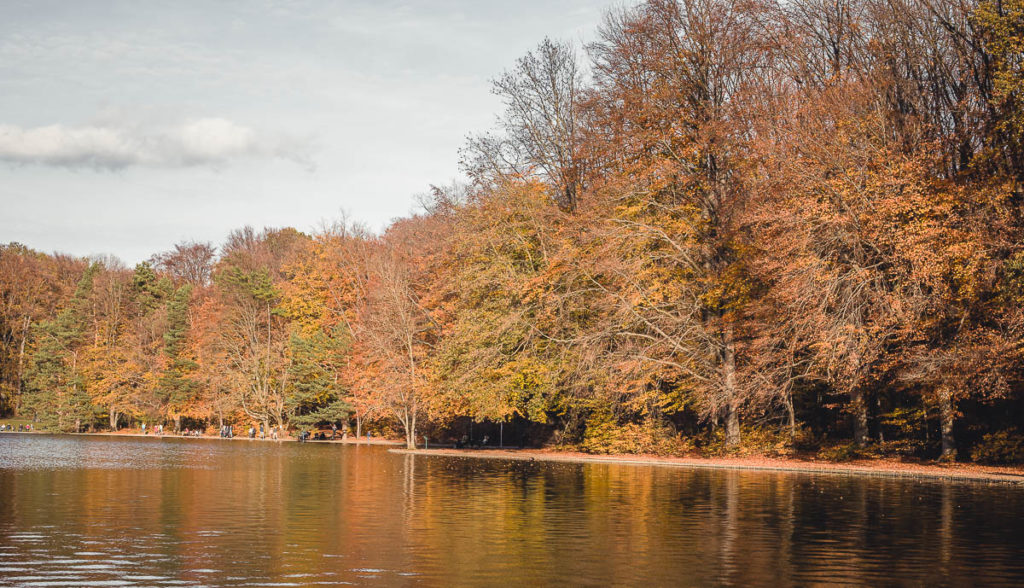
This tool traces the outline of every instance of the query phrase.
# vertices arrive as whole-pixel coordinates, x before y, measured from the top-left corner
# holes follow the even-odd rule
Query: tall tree
[[[192,286],[186,284],[176,289],[166,302],[166,328],[163,334],[163,354],[165,363],[158,383],[160,399],[168,416],[174,420],[176,432],[181,430],[181,418],[189,410],[195,391],[195,383],[190,376],[196,367],[196,363],[188,355],[189,349],[187,340],[189,328],[188,310],[192,291]]]
[[[540,178],[550,185],[554,201],[567,211],[575,210],[584,184],[587,168],[584,146],[584,124],[581,106],[583,83],[575,49],[569,44],[546,39],[535,49],[516,61],[516,66],[494,80],[492,92],[503,100],[505,109],[497,135],[484,135],[472,138],[464,152],[464,168],[479,182],[486,183],[505,178]]]
[[[92,292],[94,279],[101,267],[97,264],[91,264],[86,270],[79,281],[73,297],[65,308],[60,311],[55,318],[41,323],[37,326],[36,345],[28,372],[29,387],[26,396],[26,409],[32,412],[36,420],[62,431],[80,431],[84,420],[87,425],[93,412],[82,373],[84,365],[81,357],[88,329],[89,298]]]

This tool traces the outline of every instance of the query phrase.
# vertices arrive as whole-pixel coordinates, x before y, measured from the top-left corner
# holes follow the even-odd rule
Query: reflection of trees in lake
[[[442,458],[389,454],[379,448],[229,441],[80,441],[64,438],[55,442],[77,448],[68,458],[76,469],[0,470],[0,529],[34,530],[49,537],[43,547],[49,558],[81,551],[136,553],[146,570],[201,583],[217,583],[191,569],[210,569],[266,581],[285,578],[366,581],[366,574],[387,583],[416,582],[387,574],[414,573],[427,584],[571,584],[588,581],[610,584],[756,584],[994,582],[1024,573],[1016,552],[1022,543],[1016,522],[1024,511],[1024,498],[1018,488],[946,484],[892,479],[683,469],[657,467]],[[107,462],[119,451],[127,464],[111,468]]]

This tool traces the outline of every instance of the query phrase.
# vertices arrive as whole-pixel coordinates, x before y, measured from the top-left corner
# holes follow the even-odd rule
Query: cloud
[[[204,167],[221,168],[235,161],[247,159],[279,159],[291,161],[309,169],[313,167],[309,154],[310,147],[307,141],[283,135],[263,133],[223,118],[197,118],[161,126],[101,123],[71,128],[60,124],[29,128],[0,124],[0,160],[15,164],[28,164],[69,168],[86,168],[100,170],[118,170],[130,167],[156,167],[163,168]]]

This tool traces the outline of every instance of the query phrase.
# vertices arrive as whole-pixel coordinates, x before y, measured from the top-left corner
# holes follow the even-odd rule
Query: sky
[[[307,232],[344,215],[377,230],[415,210],[416,195],[459,178],[458,152],[467,135],[491,128],[503,106],[490,92],[490,81],[547,36],[580,44],[591,39],[612,0],[423,0],[416,2],[344,0],[165,1],[117,0],[78,2],[62,0],[3,0],[0,21],[0,243],[16,241],[41,251],[87,256],[113,254],[131,265],[187,240],[221,243],[230,230],[247,225],[296,228]]]

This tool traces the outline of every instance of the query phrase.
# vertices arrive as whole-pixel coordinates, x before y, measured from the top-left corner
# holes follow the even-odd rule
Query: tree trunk
[[[179,415],[175,415],[174,420],[175,426],[175,430],[176,434],[180,434],[181,430],[181,416]]]
[[[741,439],[739,413],[739,401],[736,380],[735,357],[735,344],[733,338],[733,332],[731,328],[726,328],[723,333],[723,372],[725,400],[727,404],[726,425],[726,447],[734,448],[739,446]]]
[[[362,437],[362,418],[357,412],[356,417],[356,437],[359,441]]]
[[[119,414],[115,407],[111,407],[109,411],[109,421],[111,430],[116,432],[118,429]]]
[[[792,395],[792,391],[788,389],[786,396],[786,405],[788,424],[791,438],[796,437],[796,429],[795,412]]]
[[[24,389],[24,366],[25,348],[27,339],[28,329],[30,325],[30,317],[26,315],[23,320],[23,324],[21,340],[19,346],[17,385],[15,398],[13,403],[14,415],[19,416]]]
[[[406,448],[411,450],[416,448],[415,446],[416,430],[416,418],[415,413],[411,414],[407,411],[405,420],[406,438]]]
[[[944,460],[951,460],[956,458],[956,446],[954,432],[954,422],[955,416],[952,393],[948,386],[942,385],[938,390],[941,418],[941,439],[942,451],[941,458]]]
[[[726,446],[730,448],[734,448],[739,446],[741,439],[740,428],[740,424],[738,412],[735,402],[730,402],[728,406],[728,410],[726,418]]]
[[[880,395],[875,394],[876,415],[883,415],[882,408],[881,399]],[[883,427],[882,427],[880,422],[877,431],[878,441],[880,444],[885,442]]]
[[[853,388],[850,393],[851,407],[853,414],[854,441],[858,446],[863,447],[867,445],[868,439],[868,413],[867,402],[865,401],[863,389],[858,385]]]

